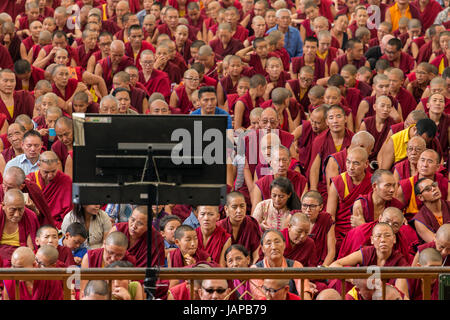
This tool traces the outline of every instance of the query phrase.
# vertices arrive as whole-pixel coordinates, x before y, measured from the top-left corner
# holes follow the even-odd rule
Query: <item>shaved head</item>
[[[371,152],[375,143],[375,138],[369,132],[365,131],[358,131],[352,138],[351,143],[351,147],[350,149],[354,147],[359,147],[363,148],[369,153]]]
[[[40,156],[39,161],[47,164],[58,163],[59,159],[55,152],[51,151],[44,151]]]
[[[448,223],[444,224],[437,230],[435,237],[440,240],[444,242],[450,242],[450,224]]]
[[[125,46],[123,42],[124,41],[118,40],[114,40],[112,41],[110,46],[111,50],[121,50],[125,51]]]
[[[317,295],[316,300],[342,300],[342,298],[338,291],[335,291],[337,290],[330,288],[328,288],[323,290]]]
[[[54,247],[50,245],[42,245],[37,252],[37,254],[41,254],[45,256],[48,260],[48,264],[51,265],[52,265],[56,264],[57,260],[58,260],[59,256],[58,250]]]
[[[128,248],[128,239],[124,233],[117,231],[113,231],[115,232],[111,232],[106,238],[105,243],[107,245],[113,245],[121,247]]]
[[[368,154],[367,150],[361,147],[354,147],[348,151],[348,156],[353,155],[358,155],[361,159],[363,161],[367,161],[368,159]]]
[[[422,266],[431,266],[429,265],[437,266],[441,266],[442,264],[442,257],[439,251],[434,248],[426,248],[419,253],[419,258],[418,263]]]
[[[306,223],[310,224],[310,220],[309,219],[307,215],[306,217],[306,214],[300,212],[296,212],[298,213],[293,214],[290,219],[289,224],[294,225],[296,225],[302,223]]]
[[[18,189],[10,189],[5,193],[3,203],[6,205],[13,202],[17,199],[20,199],[23,203],[24,205],[24,196],[22,192]]]
[[[14,267],[19,264],[23,268],[31,268],[34,266],[35,260],[35,256],[32,250],[28,247],[22,247],[24,246],[17,248],[13,253],[11,257],[11,263],[13,267]]]

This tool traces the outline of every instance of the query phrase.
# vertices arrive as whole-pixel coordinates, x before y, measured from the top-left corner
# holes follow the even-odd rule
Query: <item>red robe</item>
[[[358,250],[363,246],[370,245],[373,227],[378,224],[378,221],[371,221],[373,222],[368,222],[350,230],[344,240],[340,249],[337,259],[340,259]],[[412,262],[416,252],[416,248],[419,243],[419,240],[416,232],[410,225],[402,225],[396,235],[396,243],[394,246],[394,250],[400,251],[410,264]]]
[[[415,1],[411,3],[416,7],[420,15],[420,20],[422,24],[422,30],[427,30],[434,22],[437,16],[443,9],[440,4],[436,1],[434,0],[430,0],[422,13],[420,10],[419,0],[415,0]]]
[[[141,48],[137,55],[135,56],[130,42],[125,43],[125,55],[133,59],[134,63],[134,65],[139,69],[137,70],[142,70],[142,67],[140,63],[140,57],[141,53],[145,50],[150,50],[154,53],[155,53],[155,49],[152,44],[144,40],[141,43]]]
[[[216,225],[216,227],[206,244],[203,243],[203,236],[202,232],[201,227],[196,228],[198,239],[198,248],[199,248],[207,252],[211,257],[214,262],[220,263],[221,256],[222,250],[225,244],[231,236],[230,234],[225,231],[222,227]]]
[[[287,177],[291,182],[296,193],[299,198],[302,195],[304,190],[308,183],[307,179],[300,173],[296,171],[292,170],[287,170]],[[263,200],[271,199],[270,185],[274,179],[274,175],[266,175],[261,178],[255,182],[255,186],[257,186],[260,190]]]
[[[236,240],[233,236],[233,231],[231,223],[228,217],[219,221],[217,224],[222,227],[225,231],[231,235],[232,240],[232,244],[240,244],[244,246],[248,250],[250,254],[257,250],[260,244],[261,230],[257,221],[251,216],[246,215],[242,222],[239,229]]]
[[[366,222],[370,222],[374,221],[374,210],[373,195],[373,191],[371,191],[367,194],[363,195],[361,195],[356,201],[360,200],[365,221]],[[401,202],[394,198],[391,200],[386,202],[385,207],[386,208],[390,207],[394,207],[400,209],[402,209],[403,205]]]
[[[404,52],[401,52],[400,61],[398,68],[402,70],[406,76],[408,74],[414,69],[414,65],[415,61],[413,57]],[[397,66],[394,66],[394,62],[388,60],[386,55],[384,55],[379,59],[385,59],[389,61],[390,66],[395,68]]]
[[[64,300],[63,285],[62,280],[34,280],[32,293],[31,296],[26,286],[24,281],[20,281],[19,285],[20,295],[20,300]],[[3,280],[4,287],[8,294],[9,300],[15,300],[15,293],[16,285],[15,280]]]
[[[338,252],[341,244],[346,235],[351,229],[350,219],[352,207],[355,201],[361,194],[363,195],[368,193],[373,189],[370,181],[371,175],[367,170],[364,178],[359,185],[354,185],[351,179],[346,172],[338,176],[332,178],[332,187],[335,186],[339,198],[338,205],[335,217],[336,225],[335,229],[336,239],[336,251]],[[343,179],[346,179],[349,194],[345,196],[345,184]]]
[[[409,91],[402,87],[401,87],[398,93],[395,97],[397,99],[398,103],[400,103],[402,111],[402,115],[403,119],[406,119],[410,112],[414,110],[417,104],[417,103],[414,97]]]
[[[303,96],[299,95],[301,94],[300,90],[301,92],[300,84],[298,79],[292,79],[287,81],[291,88],[297,101],[298,101],[301,106],[302,104],[303,109],[305,109],[311,104],[308,96],[309,90],[310,90],[312,86],[311,86],[304,92]]]
[[[103,268],[104,266],[103,256],[104,252],[104,248],[103,247],[101,248],[93,249],[87,251],[88,260],[88,264],[89,268]],[[126,253],[122,261],[126,261],[131,262],[135,267],[136,265],[136,261],[135,257],[127,253]]]
[[[133,256],[136,261],[135,263],[136,267],[147,267],[147,232],[145,232],[133,246],[127,250],[127,254]],[[152,266],[163,266],[165,260],[164,245],[164,241],[160,233],[152,226]],[[125,234],[130,242],[129,226],[127,222],[123,222],[115,224],[117,230]]]
[[[14,67],[12,58],[8,50],[4,45],[0,44],[0,68],[3,69],[9,69],[13,71],[13,67]]]
[[[53,152],[55,152],[62,164],[62,167],[65,168],[65,164],[68,156],[68,150],[66,146],[60,141],[62,140],[56,140],[52,145],[51,149],[52,149]]]
[[[313,239],[315,244],[317,257],[318,261],[317,262],[318,265],[321,265],[324,261],[328,253],[327,240],[328,233],[334,222],[330,214],[326,212],[321,211],[318,216],[309,235],[309,237]]]
[[[276,55],[282,60],[284,71],[289,71],[290,58],[289,54],[285,48],[284,47],[280,49],[276,49],[275,51],[271,52]]]
[[[261,98],[263,97],[258,97],[255,102],[256,106],[254,106],[249,92],[248,92],[242,96],[237,100],[240,101],[244,104],[245,109],[244,110],[242,121],[242,127],[247,128],[250,126],[250,112],[257,106],[258,106],[264,102],[265,101]]]
[[[414,191],[414,186],[418,179],[418,173],[413,177],[408,178],[399,181],[399,185],[401,186],[402,190],[403,196],[406,202],[403,206],[405,210],[405,218],[410,222],[414,217],[416,213],[420,210],[423,205],[422,201],[417,198]],[[440,173],[435,173],[435,180],[438,184],[440,190],[442,194],[442,199],[447,199],[448,187],[448,179]],[[416,203],[416,206],[413,204]]]
[[[184,267],[186,266],[180,249],[178,247],[176,250],[170,251],[169,255],[170,255],[171,266],[174,268],[179,268]],[[202,261],[207,261],[207,259],[211,256],[207,252],[199,248],[196,251],[195,255],[192,257],[195,259],[196,263],[198,263]]]
[[[76,264],[73,257],[72,250],[69,248],[64,246],[58,245],[57,249],[59,254],[58,261],[62,262],[65,266],[66,267],[68,267],[76,265]]]
[[[385,141],[390,130],[391,125],[395,123],[393,119],[389,116],[385,121],[382,130],[379,132],[376,127],[376,116],[372,116],[362,119],[366,127],[366,131],[370,133],[375,139],[375,143],[372,152],[369,157],[369,161],[376,160],[378,153],[383,145]]]
[[[284,253],[284,257],[288,259],[299,261],[304,267],[315,267],[318,265],[318,261],[316,249],[314,240],[308,237],[304,242],[293,246],[291,244],[289,236],[288,228],[281,230],[281,231],[286,241],[286,247]]]
[[[29,83],[27,91],[33,91],[38,81],[41,80],[45,79],[44,72],[44,70],[33,66],[31,66],[31,74],[29,79]],[[22,90],[22,81],[16,77],[16,86],[15,90]]]
[[[443,113],[440,119],[439,124],[437,128],[436,137],[438,140],[440,144],[442,150],[448,150],[448,128],[450,125],[450,116],[449,114]],[[448,156],[449,156],[448,152],[443,152],[444,162],[448,162]]]
[[[171,84],[168,75],[164,72],[159,70],[153,69],[150,77],[147,82],[141,70],[139,73],[139,82],[143,84],[150,95],[155,92],[159,92],[159,93],[163,94],[166,99],[166,102],[168,102],[170,98],[171,90]]]
[[[359,266],[366,266],[377,265],[377,259],[376,250],[374,246],[366,246],[362,248],[361,249],[362,254],[363,258],[363,263]],[[386,267],[403,266],[405,267],[410,265],[399,251],[393,249],[393,250],[390,256],[386,261],[384,265]]]
[[[141,89],[136,86],[137,87],[132,87],[130,91],[131,93],[131,106],[134,107],[141,115],[143,112],[143,102],[144,100],[147,96],[147,94],[145,90]]]
[[[15,120],[18,115],[23,114],[27,114],[31,119],[33,116],[34,102],[34,96],[26,91],[21,90],[17,91],[14,91],[13,95],[14,101],[14,107],[13,116],[11,117],[9,112],[4,102],[0,98],[0,113],[3,113],[7,118],[8,124],[12,124]]]
[[[375,116],[375,112],[373,107],[376,101],[376,97],[374,94],[373,96],[365,97],[363,100],[367,102],[369,106],[369,108],[365,115],[365,117]],[[397,111],[398,107],[398,102],[396,98],[391,96],[392,95],[388,95],[392,103],[392,105]]]
[[[74,59],[77,65],[79,65],[77,51],[76,53],[76,49],[68,45],[63,49],[66,49],[68,53],[69,61],[66,66],[70,66],[71,62],[71,59]],[[43,47],[42,46],[42,50],[44,50],[47,56],[51,51],[53,49],[53,45],[51,44]],[[46,65],[42,68],[45,70],[50,64],[54,63],[54,59],[51,59],[53,60],[48,61],[47,65]]]
[[[232,38],[225,48],[224,49],[223,44],[219,38],[217,38],[210,41],[209,44],[215,53],[219,55],[222,59],[228,55],[233,55],[240,50],[244,48],[243,44],[240,40]]]
[[[410,173],[410,163],[408,159],[407,158],[403,160],[399,162],[398,162],[394,165],[394,169],[399,175],[399,179],[401,180],[409,178],[411,176]]]
[[[302,133],[300,137],[299,137],[297,141],[299,157],[298,156],[301,167],[304,169],[304,173],[309,166],[310,162],[312,146],[313,139],[319,135],[313,132],[311,124],[309,120],[302,120]]]
[[[102,77],[105,81],[108,90],[109,92],[112,88],[112,83],[113,77],[112,64],[110,56],[107,57],[98,61],[98,63],[102,68]],[[125,55],[124,55],[121,60],[115,72],[116,73],[121,72],[119,71],[124,71],[126,67],[134,65],[134,63],[133,59]]]
[[[66,88],[65,86],[65,90],[64,94],[56,87],[55,83],[52,84],[53,92],[54,93],[59,97],[65,101],[67,101],[71,98],[75,91],[77,87],[79,81],[73,78],[70,78],[68,81]]]
[[[335,60],[338,66],[338,72],[339,74],[341,70],[345,65],[349,64],[347,56],[347,54],[343,54],[343,55],[337,57]],[[360,60],[354,60],[353,59],[352,64],[355,65],[357,69],[365,65],[366,59],[363,55]]]
[[[433,212],[425,205],[424,205],[414,217],[413,221],[414,220],[419,222],[426,226],[431,232],[436,233],[440,226],[440,225],[435,216]],[[450,223],[450,202],[445,200],[441,199],[442,211],[443,224]]]
[[[35,242],[35,238],[36,232],[39,227],[39,223],[35,213],[30,210],[26,208],[25,209],[23,216],[18,224],[19,240],[20,246],[27,246],[27,238],[29,234],[34,247]],[[6,261],[10,262],[12,254],[17,247],[9,245],[0,245],[0,258],[6,262]],[[6,221],[6,215],[2,207],[0,205],[0,240],[2,239],[5,225]]]
[[[322,59],[316,56],[315,58],[314,65],[315,63],[314,70],[314,82],[315,82],[319,79],[324,78],[325,74],[325,61]],[[300,56],[302,57],[296,57],[292,58],[292,70],[295,74],[299,73],[301,68],[305,65],[304,56]]]
[[[73,209],[72,196],[72,181],[70,177],[64,173],[58,171],[54,179],[47,185],[45,185],[44,181],[39,171],[31,173],[26,177],[36,183],[42,191],[45,198],[50,208],[53,219],[56,227],[60,229],[64,216]]]
[[[79,65],[77,66],[81,66],[84,70],[86,70],[89,58],[97,51],[99,50],[98,46],[97,46],[93,49],[86,52],[86,49],[84,45],[82,45],[77,48],[76,49],[77,57]]]
[[[347,149],[347,148],[344,149],[336,153],[329,155],[325,162],[325,169],[327,164],[328,164],[329,158],[333,158],[337,163],[338,167],[338,170],[339,174],[340,174],[347,171],[346,165]]]

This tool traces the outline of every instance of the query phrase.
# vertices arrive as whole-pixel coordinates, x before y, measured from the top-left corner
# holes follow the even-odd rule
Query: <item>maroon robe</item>
[[[178,98],[178,100],[177,107],[170,107],[172,115],[173,114],[189,114],[194,108],[192,102],[191,102],[187,93],[184,85],[180,85],[174,89],[175,92]]]
[[[232,36],[232,38],[238,40],[242,43],[248,38],[249,32],[246,28],[239,24],[236,26],[236,30]],[[218,23],[208,30],[211,30],[215,36],[218,28]]]
[[[58,261],[62,262],[65,266],[66,267],[75,266],[76,264],[73,257],[72,250],[69,248],[64,246],[58,245],[57,249],[59,254]]]
[[[39,227],[39,223],[35,213],[30,210],[25,208],[24,214],[18,224],[19,240],[20,246],[27,246],[27,237],[30,236],[34,247],[35,241],[36,232]],[[3,244],[0,247],[0,258],[5,262],[10,263],[11,256],[17,247],[9,245]],[[0,240],[2,239],[5,225],[6,223],[6,214],[0,205]]]
[[[291,88],[297,101],[302,105],[303,109],[304,109],[311,104],[308,96],[309,90],[310,90],[312,86],[309,87],[306,91],[303,96],[300,96],[301,91],[300,84],[298,79],[292,79],[287,81]]]
[[[10,146],[2,151],[2,154],[5,160],[5,164],[6,163],[12,159],[16,157],[16,156],[15,152],[12,146]]]
[[[423,250],[428,248],[432,248],[436,249],[436,245],[435,241],[432,241],[418,246],[417,249],[418,253],[419,253]],[[448,254],[446,257],[443,257],[443,266],[447,267],[450,266],[450,258],[448,258]]]
[[[300,137],[299,137],[297,141],[299,157],[298,156],[301,167],[305,170],[309,167],[311,155],[312,145],[313,139],[319,135],[313,132],[311,124],[309,120],[302,120],[302,133]]]
[[[147,267],[147,250],[148,246],[147,241],[147,232],[145,232],[133,246],[127,249],[127,253],[135,258],[136,262],[136,267]],[[165,259],[164,245],[164,241],[160,233],[152,226],[152,259],[151,266],[163,266]],[[130,236],[129,227],[127,222],[123,222],[115,224],[117,230],[125,234],[130,242]]]
[[[25,179],[25,186],[22,192],[29,193],[30,198],[38,209],[40,214],[37,216],[40,226],[45,225],[49,225],[56,226],[54,221],[48,204],[40,188],[33,182],[28,179]],[[4,194],[1,190],[1,199],[3,199]]]
[[[367,194],[363,195],[361,195],[356,201],[360,200],[361,205],[365,222],[373,222],[374,220],[374,210],[373,195],[373,191],[371,191]],[[391,200],[386,202],[385,207],[386,208],[390,207],[394,207],[400,209],[402,209],[403,206],[401,202],[394,198]]]
[[[22,41],[22,42],[24,45],[27,53],[29,53],[29,52],[34,45],[36,44],[33,39],[32,36],[29,36]]]
[[[44,80],[45,78],[44,74],[44,70],[33,66],[31,66],[31,74],[29,80],[28,79],[29,82],[27,91],[34,91],[35,86],[39,80]],[[16,85],[15,90],[22,90],[22,81],[16,77]]]
[[[414,110],[417,104],[417,103],[414,97],[409,91],[402,87],[401,87],[398,93],[395,97],[400,104],[401,106],[402,115],[403,119],[406,119],[410,112]]]
[[[102,247],[100,248],[89,250],[87,251],[88,261],[88,267],[91,268],[103,268],[104,266],[103,256],[105,248]],[[135,257],[127,253],[126,253],[122,261],[126,261],[131,262],[135,267],[136,265],[136,261]]]
[[[328,70],[330,70],[331,64],[334,60],[335,62],[338,53],[338,49],[333,47],[329,47],[328,52],[328,53],[325,59],[325,63],[327,64]]]
[[[394,165],[394,169],[399,175],[399,180],[401,180],[409,178],[411,176],[410,172],[410,163],[408,159],[407,158],[403,160],[399,162],[398,162]]]
[[[343,55],[337,57],[335,60],[338,66],[338,73],[340,73],[342,68],[346,65],[349,64],[347,56],[347,54],[343,54]],[[358,69],[366,64],[366,59],[363,55],[360,60],[354,60],[353,59],[352,64],[356,66],[357,70]]]
[[[342,242],[346,235],[351,229],[350,218],[352,213],[350,212],[355,201],[361,194],[363,195],[368,193],[372,190],[371,179],[371,175],[367,170],[364,178],[359,185],[354,185],[351,178],[348,176],[347,172],[332,178],[332,183],[331,187],[335,187],[339,198],[335,217],[336,225],[335,229],[336,239],[336,250],[338,253]],[[346,178],[349,194],[345,196],[344,192],[345,186],[343,178]]]
[[[175,39],[174,35],[166,23],[163,24],[159,25],[156,27],[158,31],[159,34],[167,34],[173,42]]]
[[[250,126],[250,112],[257,106],[258,106],[264,102],[263,98],[262,97],[258,97],[255,102],[256,106],[254,106],[249,92],[248,92],[242,96],[237,100],[240,101],[244,104],[244,108],[245,107],[242,119],[242,127],[247,128]]]
[[[371,241],[372,229],[380,222],[376,221],[368,222],[350,230],[344,239],[337,258],[340,259],[358,250],[364,246],[370,245]],[[419,240],[416,232],[410,225],[402,225],[396,235],[396,242],[394,245],[394,250],[400,251],[410,264],[412,262],[416,252],[416,248],[419,243]]]
[[[427,227],[431,232],[436,233],[440,226],[433,212],[425,205],[423,205],[419,212],[415,215],[413,220],[417,221],[421,223]],[[442,211],[443,224],[450,223],[450,202],[445,200],[441,199]]]
[[[448,150],[448,128],[450,125],[450,115],[445,113],[443,113],[440,119],[439,124],[437,127],[436,137],[438,140],[440,144],[442,150]],[[444,162],[448,162],[448,152],[443,152]]]
[[[361,266],[366,266],[377,265],[377,259],[376,250],[374,246],[366,246],[361,249],[363,260]],[[410,266],[405,258],[402,253],[398,251],[393,249],[393,250],[390,256],[386,261],[384,265],[385,267],[404,266],[402,267]]]
[[[350,109],[354,120],[356,119],[357,111],[359,107],[360,102],[362,101],[363,97],[359,89],[355,88],[347,88],[346,91],[345,97],[342,97],[344,104],[341,102],[341,106],[345,109]],[[346,111],[346,115],[348,116],[349,114],[347,110]],[[345,105],[346,102],[347,105]]]
[[[333,2],[329,0],[321,0],[320,3],[319,5],[318,3],[319,8],[319,12],[320,16],[322,16],[326,17],[329,21],[330,24],[333,23],[333,15],[331,10],[331,6],[333,6]]]
[[[360,92],[362,97],[370,96],[372,93],[372,87],[365,82],[363,81],[356,80],[356,82],[354,88],[358,89]]]
[[[288,228],[286,228],[281,231],[286,241],[286,247],[284,253],[284,257],[287,259],[295,260],[301,263],[305,267],[316,267],[318,264],[318,260],[314,240],[308,237],[307,237],[305,241],[292,247],[289,235]]]
[[[422,201],[417,198],[414,191],[414,186],[416,182],[417,184],[418,178],[418,174],[414,175],[416,176],[405,179],[399,181],[399,185],[401,186],[403,195],[405,202],[403,206],[406,210],[405,211],[405,218],[410,222],[415,216],[417,212],[409,212],[412,210],[408,210],[409,204],[410,206],[411,201],[415,201],[417,205],[417,210],[420,210],[423,205]],[[442,194],[442,199],[447,199],[448,189],[448,179],[440,173],[436,173],[434,181],[438,182],[438,186]]]
[[[171,90],[171,84],[168,75],[164,72],[159,70],[153,69],[150,77],[147,82],[141,70],[139,73],[139,82],[143,84],[147,90],[150,95],[155,92],[159,92],[159,93],[163,94],[166,99],[166,102],[168,102],[170,98]]]
[[[70,177],[64,173],[58,171],[55,177],[51,180],[49,184],[45,185],[44,181],[39,171],[37,171],[38,181],[36,181],[36,175],[34,171],[27,176],[32,182],[35,182],[41,189],[48,204],[56,227],[60,229],[65,215],[72,210],[73,206],[72,199],[72,181]]]
[[[14,67],[12,58],[8,50],[4,45],[0,44],[0,68],[3,69],[7,69],[14,70],[13,67]]]
[[[203,243],[203,236],[202,232],[201,227],[196,228],[198,239],[198,248],[199,248],[207,252],[211,257],[214,262],[220,263],[221,256],[222,250],[225,244],[231,236],[230,234],[225,231],[222,227],[216,225],[216,227],[206,244]]]
[[[59,97],[65,101],[67,102],[73,95],[75,92],[79,81],[73,78],[69,78],[68,81],[67,85],[66,85],[64,94],[57,88],[55,83],[52,84],[53,92],[54,93]]]
[[[372,116],[362,119],[366,127],[366,131],[370,133],[375,139],[375,143],[372,152],[369,157],[369,161],[376,160],[378,153],[383,145],[387,137],[390,130],[391,125],[395,123],[393,119],[389,116],[385,121],[382,129],[380,133],[376,127],[376,116]]]
[[[348,27],[348,28],[352,33],[352,38],[356,38],[356,31],[359,27],[357,24],[356,20],[354,20]],[[377,39],[377,29],[375,28],[369,28],[370,34],[370,38],[373,39]]]
[[[318,262],[317,260],[317,265],[321,265],[324,261],[328,253],[327,239],[328,233],[331,227],[333,226],[334,222],[330,214],[326,212],[321,211],[318,216],[309,235],[310,238],[314,240],[316,251]]]
[[[230,94],[237,94],[237,87],[239,80],[234,84],[233,83],[233,82],[230,75],[229,75],[225,77],[222,77],[219,81],[222,86],[224,93],[224,95],[225,97]],[[241,75],[242,77],[242,72]]]
[[[256,74],[260,74],[264,76],[265,76],[268,74],[262,64],[261,59],[256,53],[252,53],[250,56],[250,60],[248,63],[249,66],[252,67],[255,73]],[[271,57],[269,56],[269,54],[267,58]]]
[[[14,101],[14,107],[13,116],[11,117],[9,112],[4,102],[0,98],[0,113],[3,113],[7,118],[8,124],[12,124],[15,120],[18,115],[23,114],[27,114],[31,118],[33,117],[34,103],[34,96],[28,92],[23,90],[14,91],[13,95]]]
[[[141,115],[143,112],[143,102],[147,95],[146,91],[141,89],[137,87],[132,87],[130,88],[131,98],[131,106],[134,107]]]
[[[171,84],[179,84],[181,81],[183,77],[183,73],[178,65],[175,64],[170,61],[168,61],[162,71],[166,73],[168,76]]]
[[[19,296],[20,300],[64,300],[63,284],[61,280],[34,280],[32,293],[31,296],[26,286],[24,281],[20,281],[19,286],[20,293]],[[10,300],[16,300],[15,295],[16,285],[15,280],[3,280],[4,286]]]
[[[420,11],[420,8],[419,1],[417,0],[411,3],[416,7],[420,15],[420,20],[422,24],[422,30],[424,31],[428,29],[434,22],[437,16],[443,9],[440,4],[436,1],[434,0],[430,0],[426,6],[423,12]]]
[[[224,49],[223,44],[219,38],[217,38],[210,41],[209,44],[215,53],[219,55],[222,59],[228,55],[233,55],[240,50],[244,48],[243,43],[237,39],[232,38]]]
[[[314,82],[318,81],[317,80],[325,77],[325,61],[322,59],[316,56],[315,58],[314,65],[315,63],[314,70]],[[300,70],[305,64],[304,60],[304,56],[300,56],[302,57],[293,57],[292,60],[292,72],[296,74],[300,72]]]
[[[76,49],[68,45],[63,49],[66,49],[68,53],[69,60],[67,64],[67,66],[70,66],[71,62],[71,59],[74,59],[77,65],[79,65],[77,51],[76,53]],[[51,51],[53,49],[53,45],[51,44],[43,47],[42,46],[42,50],[44,50],[47,56]],[[54,59],[52,59],[43,67],[44,71],[50,64],[54,63]]]
[[[401,52],[400,61],[398,68],[402,70],[405,75],[409,74],[414,68],[415,61],[413,57],[408,54],[404,52]],[[386,55],[382,55],[380,59],[385,59],[389,61],[390,66],[395,68],[394,62],[388,60]]]
[[[284,71],[289,71],[290,59],[289,53],[287,51],[284,47],[283,48],[274,50],[272,53],[279,57],[282,60]]]
[[[181,268],[186,266],[184,262],[184,259],[180,249],[178,248],[169,252],[171,264],[172,269],[173,268]],[[207,252],[199,248],[198,248],[195,253],[193,257],[195,259],[196,263],[198,263],[202,261],[207,261],[207,259],[211,257],[210,256]]]
[[[287,170],[287,178],[292,182],[293,188],[299,198],[300,198],[308,183],[307,179],[300,173],[296,171],[292,170]],[[266,175],[261,178],[255,182],[255,186],[259,188],[261,193],[262,199],[266,200],[271,198],[270,189],[270,185],[274,179],[274,175]]]
[[[96,45],[97,46],[93,49],[86,52],[86,49],[84,45],[82,45],[77,48],[76,49],[77,57],[79,65],[77,66],[81,66],[84,70],[86,70],[89,58],[90,58],[92,54],[99,50],[98,46]]]
[[[229,217],[226,218],[219,221],[217,224],[222,227],[225,231],[231,235],[232,240],[232,244],[241,244],[249,251],[250,255],[257,250],[260,245],[261,231],[259,224],[252,216],[246,215],[240,226],[236,240],[233,236],[233,231],[231,223]]]
[[[427,41],[423,46],[419,47],[419,51],[416,61],[417,59],[417,64],[420,64],[422,62],[429,62],[430,59],[432,54],[434,53],[436,57],[444,53],[440,48],[438,51],[433,52],[433,50],[432,41]]]
[[[375,103],[377,97],[374,94],[373,96],[365,97],[363,100],[367,102],[369,106],[368,110],[365,115],[365,117],[368,117],[375,116],[375,112],[373,107]],[[397,111],[398,109],[398,100],[390,95],[388,95],[392,103],[392,105]]]
[[[274,87],[269,93],[269,97],[271,97],[271,92],[272,94],[273,89],[278,88],[285,88],[287,81],[291,80],[291,78],[290,73],[282,70],[277,80],[275,81],[273,81],[271,80],[269,75],[268,74],[265,76],[267,83],[268,84],[272,82],[276,85]]]
[[[17,1],[15,0],[5,0],[0,2],[0,12],[4,12],[9,14],[12,17],[13,21],[14,21],[19,11],[18,11],[16,7],[17,5]]]
[[[102,68],[102,77],[105,81],[108,91],[112,90],[112,85],[113,75],[111,57],[109,56],[97,62]],[[126,67],[134,65],[134,63],[133,59],[125,55],[121,58],[121,59],[120,63],[115,71],[115,73],[117,73],[121,71],[124,71]]]
[[[65,168],[66,161],[69,154],[68,151],[67,147],[60,141],[62,140],[56,140],[52,145],[51,149],[58,157],[62,164],[62,168]]]
[[[343,172],[347,171],[346,164],[347,152],[347,148],[344,148],[344,149],[340,151],[335,153],[328,156],[325,162],[325,169],[327,164],[328,164],[329,158],[333,158],[336,162],[338,166],[338,170],[339,174],[343,173]]]
[[[142,67],[140,63],[140,57],[141,53],[145,50],[150,50],[154,53],[155,53],[155,49],[152,44],[144,40],[141,43],[141,48],[137,55],[135,57],[133,49],[130,42],[125,43],[125,55],[133,59],[134,65],[141,71]]]

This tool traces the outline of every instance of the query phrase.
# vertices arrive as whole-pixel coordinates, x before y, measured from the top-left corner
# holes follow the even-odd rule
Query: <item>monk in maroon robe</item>
[[[33,280],[29,281],[15,280],[3,280],[4,285],[3,300],[16,300],[16,294],[18,295],[19,300],[63,300],[63,285],[61,280]],[[20,268],[37,268],[35,256],[31,249],[26,247],[21,247],[14,251],[12,258],[12,264],[13,266],[20,262]],[[16,293],[16,281],[19,281],[18,287],[20,293]]]
[[[257,221],[252,216],[246,215],[246,210],[247,212],[245,196],[238,192],[232,192],[227,195],[227,203],[224,207],[227,217],[218,222],[218,226],[222,227],[225,231],[231,235],[232,244],[241,244],[248,250],[251,255],[251,261],[257,262],[259,257],[259,251],[261,234],[261,230]]]
[[[449,250],[448,244],[450,243],[450,224],[442,224],[437,231],[435,236],[435,240],[418,246],[417,249],[417,253],[411,266],[417,266],[418,260],[419,255],[421,251],[427,248],[433,248],[437,249],[440,253],[443,261],[442,266],[446,267],[450,266],[450,259],[448,258]]]
[[[171,84],[168,75],[164,72],[153,68],[154,60],[155,58],[153,52],[149,50],[146,50],[141,53],[140,62],[142,66],[142,70],[139,73],[139,82],[143,84],[146,89],[148,93],[158,92],[164,95],[166,102],[169,102],[171,91]]]
[[[234,113],[235,115],[235,129],[242,128],[240,127],[247,128],[250,126],[250,112],[257,106],[258,106],[264,102],[263,96],[264,94],[267,82],[263,76],[255,74],[250,80],[250,87],[246,94],[245,94],[239,98],[235,105]]]
[[[216,224],[219,220],[220,216],[218,207],[212,206],[198,206],[198,218],[200,225],[196,230],[198,241],[198,247],[208,253],[211,257],[213,261],[224,267],[226,266],[225,262],[224,253],[229,246],[231,246],[231,235],[225,231],[222,227]]]
[[[72,199],[72,179],[64,173],[58,170],[58,157],[53,151],[47,151],[42,153],[40,157],[39,166],[40,170],[31,173],[26,177],[38,185],[49,205],[56,228],[60,228],[65,215],[72,210],[73,206]],[[46,173],[42,174],[41,170]],[[49,175],[48,172],[52,172]]]
[[[443,9],[439,3],[437,1],[433,0],[424,1],[422,2],[418,0],[416,0],[411,3],[418,9],[418,10],[420,14],[420,19],[422,26],[422,30],[427,30],[434,22],[437,16]]]
[[[219,55],[222,59],[228,55],[233,55],[240,50],[244,48],[243,43],[237,39],[232,37],[231,29],[231,25],[227,24],[222,24],[218,26],[217,34],[217,38],[210,41],[209,44],[215,53]]]
[[[332,183],[329,189],[327,203],[327,210],[332,216],[336,222],[335,235],[336,233],[336,249],[338,251],[345,236],[351,228],[351,209],[355,201],[361,194],[365,194],[371,191],[372,187],[370,179],[372,175],[367,171],[368,163],[368,155],[366,150],[360,147],[355,147],[348,151],[347,160],[347,171],[340,175],[332,178]],[[348,165],[351,163],[351,167]]]
[[[374,226],[380,222],[384,222],[390,224],[395,234],[397,240],[393,248],[400,251],[410,264],[414,257],[416,251],[416,247],[419,243],[418,237],[415,231],[411,226],[403,224],[404,215],[401,211],[391,207],[387,207],[380,216],[378,220],[365,223],[349,231],[344,239],[338,255],[338,259],[342,258],[358,250],[363,246],[370,245],[370,238]]]
[[[147,208],[144,206],[139,206],[133,210],[132,214],[127,222],[116,223],[112,230],[116,230],[125,234],[129,242],[127,250],[127,253],[135,257],[137,267],[147,267],[147,250],[148,246],[147,241],[147,221],[148,217]],[[160,233],[152,226],[152,257],[151,266],[163,266],[165,257],[164,254],[164,242]]]
[[[413,57],[406,53],[401,51],[402,49],[402,44],[400,39],[394,38],[389,40],[386,47],[385,52],[392,52],[392,54],[385,54],[379,59],[387,59],[391,67],[398,68],[402,70],[405,75],[409,74],[413,70],[415,66],[415,61]]]
[[[17,62],[14,69],[16,76],[16,85],[15,90],[20,90],[33,91],[38,81],[45,79],[44,70],[33,66],[30,66],[28,62],[25,62],[25,60],[21,60],[21,62]],[[28,86],[25,88],[22,81],[28,81]],[[19,66],[24,65],[22,70]]]

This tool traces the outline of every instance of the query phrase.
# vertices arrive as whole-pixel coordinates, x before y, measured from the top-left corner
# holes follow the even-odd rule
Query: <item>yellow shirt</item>
[[[335,145],[336,150],[337,152],[341,151],[342,144],[340,145]]]
[[[10,106],[7,106],[7,109],[12,119],[14,112],[14,105]]]
[[[398,29],[399,23],[400,18],[405,17],[412,19],[412,15],[411,14],[409,4],[404,16],[403,16],[398,8],[398,4],[396,3],[388,9],[390,13],[392,26],[392,31],[396,31]]]
[[[316,53],[318,57],[324,60],[326,60],[326,58],[328,54],[328,49],[324,54],[320,54],[318,50],[317,51]]]
[[[2,238],[0,242],[1,245],[7,245],[19,247],[20,246],[19,235],[19,230],[17,227],[17,229],[14,233],[10,234],[9,234],[4,231],[3,232]]]
[[[407,144],[410,138],[409,137],[409,129],[414,126],[416,125],[414,124],[403,130],[392,135],[391,137],[393,141],[395,158],[394,162],[397,162],[407,157]]]
[[[441,76],[445,68],[445,60],[443,57],[439,65],[439,73]]]

